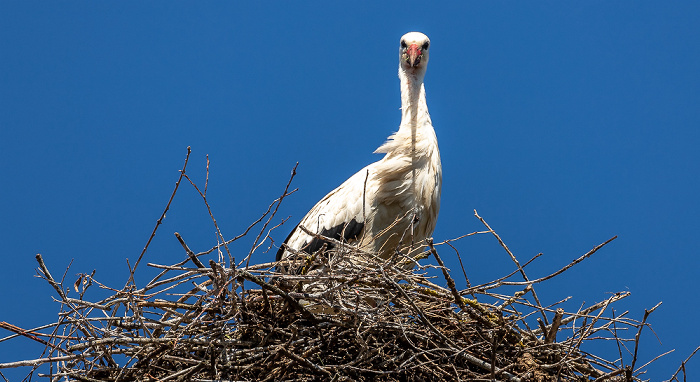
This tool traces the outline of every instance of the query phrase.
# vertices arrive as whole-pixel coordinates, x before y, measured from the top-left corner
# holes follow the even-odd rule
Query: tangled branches
[[[196,266],[148,264],[163,271],[141,290],[119,290],[108,298],[95,302],[67,297],[63,284],[55,281],[39,256],[41,274],[59,293],[64,310],[47,342],[53,356],[24,364],[55,363],[59,370],[51,375],[52,379],[103,380],[304,380],[308,379],[391,380],[476,379],[514,381],[569,381],[618,379],[638,380],[626,369],[580,350],[582,341],[605,332],[616,338],[614,327],[642,327],[645,323],[622,317],[604,317],[607,306],[629,295],[622,292],[576,313],[534,305],[524,297],[532,291],[531,283],[522,291],[509,296],[495,294],[501,281],[458,291],[445,268],[448,287],[439,286],[419,271],[408,270],[394,261],[381,261],[343,245],[318,255],[315,270],[304,275],[275,274],[270,263],[246,268],[227,268],[214,261]],[[526,319],[534,313],[553,318],[552,323],[530,331]],[[464,297],[472,293],[499,299],[501,304],[488,304]],[[557,342],[557,334],[567,327],[573,334]],[[90,276],[84,275],[82,285],[100,284]],[[438,252],[432,244],[429,252],[441,263]]]
[[[357,380],[414,381],[437,380],[530,381],[639,381],[647,365],[636,365],[639,336],[653,308],[647,311],[641,321],[611,313],[610,305],[628,296],[628,292],[617,293],[591,306],[568,312],[554,305],[542,306],[533,286],[557,276],[595,253],[614,238],[602,243],[561,269],[545,277],[530,280],[518,260],[482,217],[477,216],[488,229],[480,233],[493,234],[517,266],[514,272],[491,282],[458,290],[437,249],[451,243],[425,243],[426,250],[416,263],[398,253],[394,258],[383,260],[338,241],[332,250],[323,249],[312,255],[302,254],[285,260],[284,269],[302,269],[296,274],[277,274],[278,263],[248,265],[251,256],[269,234],[268,226],[281,200],[290,193],[288,183],[283,194],[256,223],[266,220],[249,253],[237,265],[219,229],[220,243],[206,252],[194,253],[180,235],[176,235],[185,252],[184,260],[172,265],[147,264],[161,272],[143,287],[137,288],[133,268],[126,286],[117,290],[101,284],[93,275],[81,275],[72,286],[54,278],[38,254],[39,275],[55,289],[61,306],[58,322],[39,329],[25,330],[3,322],[0,327],[45,345],[49,356],[37,359],[0,364],[0,368],[51,365],[50,372],[41,374],[55,380],[108,381],[196,381]],[[621,357],[611,362],[581,349],[583,342],[604,338],[616,343]],[[94,285],[112,294],[94,303],[86,300],[86,290]],[[201,259],[223,247],[230,258],[209,259],[206,266]],[[445,279],[439,282],[427,272],[435,267]],[[633,328],[635,338],[620,338],[617,334]],[[624,350],[633,358],[628,366],[622,363]],[[78,298],[68,297],[71,287],[78,293]],[[200,194],[206,200],[206,186]],[[504,292],[520,286],[518,292]]]

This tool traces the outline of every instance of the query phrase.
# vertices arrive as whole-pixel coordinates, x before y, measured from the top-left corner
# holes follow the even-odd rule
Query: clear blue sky
[[[428,103],[441,148],[444,177],[442,207],[434,237],[439,241],[482,229],[472,210],[477,209],[523,262],[541,251],[545,254],[528,269],[531,277],[546,275],[616,234],[620,237],[595,256],[551,282],[536,287],[542,300],[551,303],[573,295],[569,310],[607,298],[610,292],[631,290],[632,296],[615,307],[641,319],[644,310],[663,300],[663,305],[649,318],[662,344],[648,331],[643,337],[642,363],[671,348],[677,351],[652,365],[647,376],[653,380],[668,378],[700,341],[695,325],[700,312],[697,294],[700,170],[700,10],[697,2],[518,2],[354,2],[347,6],[330,3],[267,2],[247,5],[231,2],[0,2],[0,240],[4,252],[0,276],[3,304],[0,319],[27,328],[53,321],[58,308],[49,285],[34,277],[35,253],[42,253],[56,277],[73,261],[67,280],[96,269],[98,281],[121,288],[128,274],[125,258],[135,261],[166,203],[189,145],[193,149],[188,172],[202,183],[207,153],[211,158],[209,200],[226,237],[240,233],[280,194],[296,161],[300,162],[294,185],[300,189],[280,211],[280,218],[292,215],[290,224],[274,233],[278,242],[317,200],[363,166],[381,157],[371,153],[398,127],[400,105],[397,73],[398,37],[410,30],[423,31],[433,40],[426,82]],[[184,256],[171,233],[179,231],[195,251],[210,248],[216,239],[204,205],[186,184],[181,189],[145,260],[171,264]],[[510,272],[514,266],[493,238],[485,235],[458,241],[472,283],[484,282]],[[41,348],[17,339],[0,344],[0,362],[36,357]],[[448,250],[442,250],[457,278],[458,263]],[[691,375],[700,376],[700,360],[689,366]],[[252,237],[233,248],[247,253]],[[602,356],[615,359],[617,349],[610,345]],[[259,255],[254,261],[270,261],[273,252]],[[17,369],[4,372],[17,379]]]

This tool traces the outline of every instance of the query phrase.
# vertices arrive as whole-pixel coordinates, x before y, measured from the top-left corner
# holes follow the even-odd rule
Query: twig
[[[32,331],[25,330],[9,323],[2,321],[0,324],[0,328],[6,329],[24,337],[29,338],[46,346],[56,349],[59,348],[52,344],[42,339],[37,337]]]
[[[545,340],[545,344],[549,344],[553,343],[556,339],[556,335],[558,331],[558,329],[561,324],[564,311],[563,309],[559,308],[556,312],[551,325],[548,330],[546,336]]]
[[[493,289],[501,286],[510,285],[520,286],[521,285],[530,285],[543,282],[557,276],[577,264],[589,257],[594,253],[604,246],[617,238],[617,236],[615,236],[600,244],[588,252],[557,271],[549,275],[536,279],[524,282],[519,282],[497,281],[473,287],[461,292],[463,294],[468,293],[472,290],[480,290]],[[498,280],[504,280],[502,278]]]
[[[130,276],[126,284],[125,288],[130,285],[134,283],[134,274],[140,262],[147,250],[152,240],[155,236],[158,228],[162,223],[179,187],[181,181],[185,173],[190,154],[191,154],[191,148],[189,145],[187,148],[187,154],[182,168],[180,171],[180,175],[176,183],[173,191],[169,199],[163,212],[160,217],[157,221],[155,226],[147,242],[130,272]]]
[[[681,364],[676,372],[672,375],[670,379],[667,380],[667,382],[673,381],[681,371],[685,369],[685,366],[696,353],[700,350],[700,346],[698,346]]]
[[[646,323],[648,316],[657,308],[663,303],[660,302],[652,308],[648,310],[645,310],[642,322],[639,326],[637,334],[635,336],[635,342],[634,353],[631,368],[633,371],[637,360],[638,349],[641,333]]]
[[[39,264],[42,276],[43,276],[56,291],[62,300],[66,301],[67,297],[61,287],[54,279],[45,264],[43,258],[40,254],[36,254],[35,258]]]
[[[320,374],[326,376],[330,376],[332,372],[330,372],[324,368],[319,366],[305,358],[303,358],[293,353],[292,353],[282,346],[281,345],[277,351],[281,353],[286,357],[290,358],[299,364],[310,368]]]
[[[205,205],[216,230],[217,236],[217,241],[220,239],[229,257],[232,258],[232,255],[225,240],[211,209],[206,196],[206,188],[204,193],[198,187],[191,179],[187,174],[182,175],[186,178],[199,194],[203,201]],[[207,158],[207,176],[205,186],[205,188],[208,183],[208,172],[209,166],[208,155]],[[231,262],[231,266],[233,266],[233,262]]]
[[[526,282],[530,282],[523,268],[517,259],[500,237],[488,224],[481,216],[480,217],[475,209],[474,212],[475,215],[486,227],[494,236],[509,255],[512,261],[513,261]],[[531,291],[533,297],[538,306],[541,308],[542,306],[533,287]],[[542,312],[542,316],[545,324],[549,324],[546,315]]]
[[[276,201],[277,203],[272,213],[261,229],[254,241],[251,249],[245,259],[246,269],[249,267],[250,260],[255,249],[262,234],[265,230],[267,226],[276,214],[283,200],[286,196],[290,195],[289,188],[296,174],[296,170],[299,163],[297,162],[293,168],[289,179],[282,194]]]

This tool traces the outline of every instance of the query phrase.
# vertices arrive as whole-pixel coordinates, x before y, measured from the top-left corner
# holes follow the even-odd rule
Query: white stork
[[[409,32],[400,39],[398,76],[400,80],[402,118],[399,130],[374,152],[386,154],[382,159],[365,167],[328,194],[315,205],[292,231],[281,246],[276,257],[277,261],[292,255],[285,247],[311,254],[319,250],[325,244],[332,248],[332,243],[307,234],[298,225],[323,236],[351,243],[364,250],[375,252],[382,258],[387,258],[398,251],[414,256],[422,250],[424,239],[432,235],[439,211],[442,176],[441,164],[437,140],[428,111],[423,81],[429,57],[430,39],[420,32]]]

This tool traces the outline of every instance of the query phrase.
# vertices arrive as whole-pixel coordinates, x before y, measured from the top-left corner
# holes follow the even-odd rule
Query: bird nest
[[[267,218],[249,254],[238,264],[227,247],[240,236],[201,253],[194,253],[180,235],[176,235],[187,256],[173,265],[147,264],[158,274],[142,287],[136,287],[136,269],[146,249],[133,267],[125,287],[116,289],[103,285],[90,274],[81,274],[72,285],[54,278],[38,254],[39,273],[55,290],[62,308],[57,322],[40,329],[25,330],[3,322],[2,327],[47,346],[43,358],[0,364],[4,367],[51,365],[36,372],[53,380],[110,381],[279,381],[293,380],[414,381],[444,380],[495,381],[639,381],[647,365],[637,365],[639,336],[652,309],[646,311],[641,321],[612,313],[610,305],[628,296],[628,292],[617,293],[600,302],[574,311],[564,311],[557,304],[543,305],[533,288],[562,273],[602,248],[610,239],[551,275],[531,280],[524,271],[529,262],[521,265],[497,234],[477,215],[487,229],[481,233],[493,235],[512,258],[516,270],[488,283],[459,289],[437,251],[450,243],[425,243],[426,251],[417,259],[409,259],[398,252],[391,259],[381,259],[340,242],[329,241],[335,248],[289,258],[284,269],[297,268],[294,274],[275,272],[280,263],[249,265],[251,255],[258,249],[277,206],[288,193],[288,186],[258,222]],[[581,345],[595,339],[616,343],[614,361],[585,351]],[[86,291],[95,285],[111,295],[98,301],[88,301]],[[220,255],[206,264],[201,261],[216,253]],[[633,338],[622,338],[617,335],[624,332]],[[183,169],[180,176],[189,180]]]
[[[38,255],[40,275],[56,289],[63,310],[46,341],[35,330],[22,332],[46,344],[51,356],[32,362],[54,364],[51,378],[88,381],[225,380],[273,381],[280,380],[459,380],[547,381],[636,380],[634,364],[625,367],[581,350],[582,343],[590,338],[605,336],[626,344],[616,333],[626,328],[643,328],[647,316],[640,322],[623,316],[614,318],[604,315],[610,305],[630,294],[618,293],[601,302],[572,313],[539,304],[533,286],[560,273],[524,282],[507,281],[523,270],[520,266],[517,271],[491,283],[458,290],[432,242],[426,254],[437,264],[406,270],[407,259],[399,255],[384,261],[337,242],[335,249],[288,261],[312,270],[298,274],[276,274],[273,263],[246,267],[228,267],[211,259],[206,266],[180,239],[189,255],[187,260],[173,265],[148,264],[162,271],[142,288],[109,289],[89,275],[81,275],[72,287],[80,296],[70,299],[62,282],[56,281]],[[92,303],[84,298],[85,291],[93,284],[115,293],[107,298]],[[445,287],[427,276],[429,268],[437,268],[443,274]],[[497,292],[514,284],[523,288],[511,295]],[[599,249],[602,244],[575,261],[579,262]],[[534,317],[538,327],[529,328]]]

